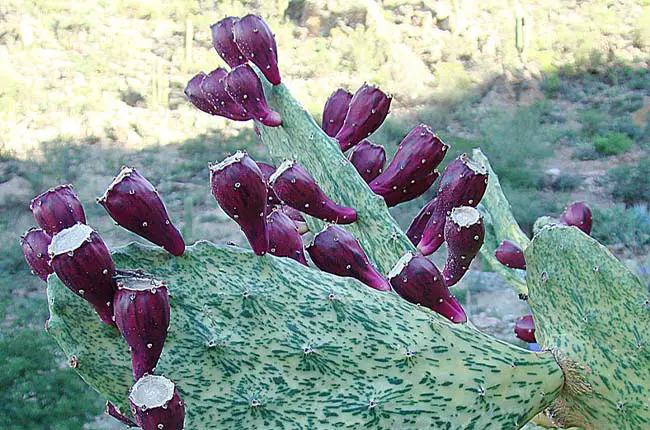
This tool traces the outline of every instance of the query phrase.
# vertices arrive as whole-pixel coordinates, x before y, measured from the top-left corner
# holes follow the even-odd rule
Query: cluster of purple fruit
[[[166,339],[170,320],[170,309],[167,286],[163,283],[144,277],[134,279],[116,270],[109,249],[96,231],[86,224],[85,210],[70,185],[62,185],[42,193],[31,201],[30,208],[41,229],[32,228],[21,239],[23,253],[34,274],[45,280],[53,272],[73,292],[91,304],[102,321],[108,325],[115,326],[129,345],[135,383],[129,397],[136,422],[145,430],[162,428],[183,429],[184,406],[173,383],[162,376],[153,375]],[[171,222],[161,198],[151,183],[134,169],[124,166],[101,198],[97,199],[116,223],[162,247],[175,256],[183,254],[185,245],[180,233]],[[166,388],[172,387],[171,393],[158,407],[151,407],[152,402],[142,403],[143,392],[152,392],[152,383],[166,393]],[[132,422],[120,414],[114,406],[109,403],[108,412],[122,421],[135,426]]]
[[[584,202],[574,202],[568,206],[558,220],[560,224],[576,227],[588,235],[591,233],[592,223],[592,216],[590,208]],[[514,242],[509,240],[504,240],[495,251],[495,257],[500,263],[509,268],[526,270],[526,263],[524,253],[520,246]],[[532,314],[517,318],[514,331],[517,337],[526,342],[535,343],[535,329]]]
[[[404,261],[401,270],[383,276],[372,265],[356,238],[339,225],[356,222],[357,214],[355,209],[339,205],[326,196],[310,174],[295,161],[287,160],[277,167],[254,161],[245,152],[239,151],[210,167],[212,193],[225,212],[239,224],[255,253],[261,255],[267,252],[307,264],[301,234],[307,231],[301,212],[328,222],[324,230],[316,234],[307,249],[313,263],[322,270],[342,276],[353,277],[380,291],[394,290],[409,301],[431,308],[454,322],[466,322],[466,314],[447,289],[458,282],[479,250],[484,238],[484,229],[481,217],[475,208],[486,190],[487,170],[472,162],[465,153],[452,162],[443,173],[436,198],[429,202],[412,223],[407,234],[420,251]],[[389,207],[414,199],[428,190],[438,177],[437,167],[443,159],[449,147],[425,124],[418,125],[403,139],[388,167],[384,148],[366,139],[380,127],[389,112],[391,97],[376,87],[364,84],[353,94],[343,89],[336,90],[325,103],[322,126],[325,133],[336,140],[342,152],[349,151],[348,158],[374,193],[382,196]],[[213,45],[216,51],[231,68],[230,73],[221,67],[207,74],[199,73],[190,80],[185,91],[191,103],[204,112],[237,120],[254,119],[267,126],[280,126],[282,120],[277,112],[270,110],[265,100],[260,80],[248,63],[253,63],[273,86],[280,84],[275,40],[267,24],[254,14],[241,18],[226,17],[212,26]],[[425,256],[434,252],[446,241],[448,245],[448,259],[441,273]]]

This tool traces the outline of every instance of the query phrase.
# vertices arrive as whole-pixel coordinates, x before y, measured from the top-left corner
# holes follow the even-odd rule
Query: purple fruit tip
[[[269,82],[274,85],[278,85],[282,82],[278,66],[277,46],[274,35],[264,20],[257,15],[249,14],[235,22],[233,27],[234,39],[237,46],[243,55],[251,62],[257,66]]]
[[[340,224],[349,224],[357,221],[357,213],[353,208],[337,205],[326,196],[310,174],[295,161],[285,160],[271,177],[269,181],[272,188],[284,203],[304,213],[328,222]]]
[[[394,290],[407,301],[426,307],[434,311],[455,323],[463,323],[468,320],[462,307],[451,294],[448,288],[444,285],[442,275],[434,264],[424,256],[409,251],[400,259],[389,273],[388,278]]]
[[[39,226],[45,230],[48,234],[53,235],[64,229],[71,227],[78,223],[86,224],[86,219],[84,209],[76,194],[75,194],[71,185],[67,184],[57,186],[46,191],[34,198],[30,204],[30,208]]]
[[[20,243],[25,258],[33,274],[37,276],[44,281],[47,281],[48,276],[54,272],[50,264],[50,257],[48,251],[48,247],[51,242],[51,236],[41,229],[35,228],[30,228],[21,238]]]
[[[254,252],[258,255],[262,255],[267,252],[269,243],[269,235],[266,222],[267,202],[268,197],[267,190],[267,183],[262,172],[256,163],[244,151],[238,151],[219,163],[211,166],[210,171],[212,194],[226,214],[238,223],[249,242]]]
[[[526,269],[526,264],[523,251],[519,245],[512,241],[508,240],[504,240],[496,249],[494,255],[499,262],[507,267],[517,269]]]
[[[323,271],[337,275],[355,278],[374,289],[381,291],[390,291],[390,284],[373,266],[357,240],[351,233],[341,227],[334,225],[327,225],[323,230],[315,235],[312,242],[307,249],[312,261]]]
[[[129,346],[131,354],[134,380],[138,380],[142,375],[153,373],[160,357],[169,327],[170,319],[170,307],[167,286],[163,283],[146,276],[129,274],[120,277],[114,297],[113,304],[116,326]]]
[[[535,332],[535,328],[534,321],[532,315],[528,315],[522,316],[516,319],[514,331],[517,337],[525,342],[532,343],[536,343]]]
[[[346,151],[367,137],[379,128],[388,114],[391,101],[391,97],[387,95],[377,87],[363,84],[355,93],[350,101],[349,108],[343,123],[335,138],[338,141],[342,151]]]
[[[240,105],[251,117],[265,125],[271,127],[278,127],[282,122],[280,114],[270,109],[267,104],[264,94],[261,82],[256,74],[248,64],[243,64],[231,70],[224,78],[226,91],[234,101]]]
[[[165,206],[154,186],[134,168],[124,166],[102,196],[96,200],[102,205],[111,217],[117,224],[157,245],[161,246],[173,255],[178,256],[183,255],[185,248],[185,244],[180,232],[171,221]]]
[[[211,26],[212,42],[214,49],[218,54],[229,66],[233,68],[245,63],[247,60],[241,52],[235,42],[233,30],[235,23],[239,21],[239,19],[234,17],[226,17]]]
[[[343,125],[346,116],[349,108],[350,102],[353,96],[349,91],[339,88],[330,95],[325,104],[322,116],[322,125],[321,127],[328,136],[335,137]]]
[[[570,226],[575,226],[589,236],[592,228],[592,214],[590,208],[583,202],[574,202],[567,207],[560,218],[560,222]]]

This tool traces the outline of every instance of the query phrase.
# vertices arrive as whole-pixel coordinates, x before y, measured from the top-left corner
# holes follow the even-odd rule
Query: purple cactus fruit
[[[257,161],[256,163],[260,169],[262,173],[267,184],[270,178],[276,170],[276,168],[266,163]],[[269,185],[267,185],[267,210],[270,211],[273,205],[276,205],[281,203],[280,199]]]
[[[247,60],[242,53],[235,42],[233,30],[234,24],[240,19],[233,17],[226,17],[211,26],[212,42],[214,48],[220,57],[232,68],[236,67],[247,62]]]
[[[366,183],[370,183],[374,179],[382,173],[386,162],[386,154],[383,146],[375,144],[366,139],[355,146],[348,156],[349,160],[354,166]]]
[[[327,135],[334,138],[341,128],[343,124],[349,108],[350,102],[353,96],[349,91],[339,88],[330,95],[325,104],[322,116],[322,128]]]
[[[433,199],[424,206],[416,216],[411,223],[406,232],[407,237],[410,239],[413,244],[417,246],[421,238],[423,232],[427,224],[433,213],[433,210],[437,203],[437,199]]]
[[[487,169],[483,166],[471,161],[466,154],[462,154],[447,166],[440,180],[436,197],[427,205],[431,213],[417,246],[419,251],[424,255],[428,255],[436,251],[444,241],[444,228],[446,217],[451,214],[451,210],[456,207],[463,206],[476,207],[485,192],[487,185]],[[409,226],[409,231],[413,230]]]
[[[467,271],[472,261],[478,253],[483,243],[485,231],[480,213],[475,208],[467,206],[462,206],[453,209],[446,220],[444,232],[444,237],[447,244],[447,257],[445,265],[443,269],[443,278],[446,286],[449,287],[457,283]]]
[[[170,309],[167,286],[163,283],[147,277],[131,276],[124,276],[119,279],[113,302],[115,321],[118,329],[129,346],[132,360],[132,370],[135,381],[144,375],[153,373],[160,357],[166,339],[170,321]]]
[[[294,223],[299,233],[299,234],[303,235],[309,231],[306,221],[302,215],[300,211],[287,205],[280,205],[279,210],[289,217]]]
[[[105,413],[130,427],[137,427],[137,424],[125,416],[119,411],[115,405],[110,402],[107,402],[106,409]]]
[[[430,187],[437,176],[431,182],[432,173],[443,159],[449,146],[442,141],[426,124],[420,124],[411,131],[401,142],[393,158],[385,170],[371,182],[371,189],[377,194],[387,197],[387,205],[394,206],[394,200],[401,200],[397,203],[405,202],[404,197],[409,196],[409,200],[422,194]]]
[[[274,209],[267,217],[267,226],[269,233],[269,252],[273,255],[281,257],[289,257],[305,265],[308,263],[305,258],[302,240],[299,232],[294,221],[278,209]]]
[[[384,93],[377,87],[364,84],[355,93],[350,102],[349,109],[342,126],[334,138],[338,141],[342,151],[345,152],[378,129],[385,119],[388,113],[391,101],[391,97]]]
[[[225,89],[225,78],[228,73],[224,68],[217,68],[206,75],[205,79],[201,82],[200,87],[201,93],[210,104],[213,110],[213,114],[234,120],[241,121],[245,121],[253,118],[249,112],[232,98]]]
[[[294,161],[285,160],[278,168],[269,181],[276,194],[286,204],[307,214],[328,222],[343,224],[356,222],[357,216],[355,209],[338,205],[331,201],[322,191],[307,171]]]
[[[274,127],[281,125],[282,121],[279,113],[269,108],[265,99],[261,82],[253,70],[248,64],[243,64],[233,69],[225,76],[225,88],[227,92],[232,98],[237,103],[255,119],[267,126]]]
[[[467,321],[466,313],[456,299],[452,296],[448,288],[444,285],[442,277],[435,264],[420,254],[409,251],[400,259],[389,273],[388,278],[394,290],[407,301],[426,307],[445,317],[455,323],[462,323]]]
[[[117,224],[163,248],[173,255],[178,256],[183,255],[185,248],[185,244],[180,232],[171,221],[164,204],[154,186],[143,176],[133,168],[123,166],[120,172],[97,202],[102,205]]]
[[[309,255],[316,266],[323,271],[337,275],[354,278],[379,291],[390,291],[390,284],[374,267],[369,261],[367,256],[354,236],[343,228],[335,225],[327,225],[322,231],[315,235],[312,242],[307,248]]]
[[[204,72],[200,72],[189,81],[184,91],[185,94],[193,105],[204,112],[238,121],[245,121],[253,118],[244,108],[234,101],[230,95],[226,92],[225,87],[224,78],[227,73],[224,68],[218,68],[206,75]]]
[[[83,207],[77,196],[74,192],[71,185],[61,185],[50,189],[34,198],[30,204],[30,208],[39,226],[45,230],[49,235],[53,235],[64,229],[71,227],[78,223],[86,224],[86,220]]]
[[[536,343],[535,332],[535,328],[533,319],[532,315],[528,315],[520,317],[516,319],[514,331],[516,335],[516,337],[528,343]]]
[[[245,57],[259,68],[269,82],[274,85],[278,85],[282,82],[278,66],[277,47],[274,35],[264,20],[258,16],[249,14],[234,23],[233,31],[236,44],[241,52]]]
[[[435,169],[427,173],[422,172],[423,176],[417,179],[412,179],[410,183],[404,186],[393,185],[390,190],[383,190],[381,194],[385,202],[388,207],[393,207],[399,204],[416,198],[426,192],[436,180],[439,175]]]
[[[129,399],[131,410],[139,426],[144,430],[184,430],[185,406],[175,385],[172,381],[163,376],[153,375],[145,375],[136,382],[130,390]]]
[[[51,236],[41,229],[31,228],[22,236],[20,242],[24,256],[33,274],[37,276],[44,281],[47,281],[47,277],[54,271],[50,265],[50,258],[48,252],[48,247],[51,241]]]
[[[112,303],[115,290],[115,267],[109,250],[97,232],[87,225],[83,224],[77,224],[61,231],[52,237],[52,241],[48,248],[52,268],[62,282],[73,292],[87,301],[92,305],[103,322],[110,325],[114,324]]]
[[[507,267],[517,269],[526,269],[526,264],[523,251],[519,245],[509,240],[505,240],[496,248],[494,255],[499,262]]]
[[[210,175],[212,194],[226,214],[237,222],[247,238],[254,252],[258,255],[264,255],[268,249],[269,239],[265,216],[267,200],[267,182],[257,164],[244,151],[238,151],[233,155],[229,156],[218,164],[210,165]]]
[[[560,217],[560,222],[570,226],[575,226],[588,235],[590,234],[592,227],[592,214],[590,208],[583,202],[574,202],[568,206]]]

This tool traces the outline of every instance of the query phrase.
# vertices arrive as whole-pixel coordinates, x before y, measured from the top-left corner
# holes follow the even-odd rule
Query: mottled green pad
[[[563,391],[557,413],[568,425],[581,425],[586,428],[611,429],[650,429],[650,296],[637,277],[633,274],[603,246],[574,227],[550,226],[539,231],[526,251],[527,275],[538,341],[545,347],[559,351],[566,357],[586,367],[582,376],[590,388],[583,394],[572,394],[570,390]]]
[[[359,241],[371,260],[381,272],[388,273],[395,263],[408,251],[415,251],[414,247],[391,215],[382,197],[374,194],[342,152],[335,140],[326,135],[312,117],[292,96],[284,85],[270,86],[262,76],[265,87],[265,93],[270,106],[281,114],[283,123],[281,127],[267,127],[257,123],[262,139],[275,163],[278,164],[285,159],[295,159],[315,178],[316,182],[335,203],[354,208],[358,214],[358,221],[346,227]],[[308,226],[317,233],[322,227],[322,222],[308,216]]]
[[[502,241],[508,239],[518,244],[522,249],[526,249],[530,241],[526,235],[519,226],[512,213],[510,204],[504,195],[497,176],[493,170],[487,158],[480,149],[473,149],[473,159],[487,167],[489,173],[487,189],[479,207],[479,209],[484,216],[486,233],[483,246],[480,251],[483,258],[490,264],[491,268],[502,275],[514,291],[522,296],[528,294],[525,278],[525,271],[517,269],[508,268],[498,262],[494,255],[495,250]]]
[[[485,335],[467,325],[455,325],[441,321],[431,311],[412,305],[394,294],[375,291],[350,278],[343,278],[309,269],[292,260],[269,256],[260,257],[239,248],[200,242],[188,248],[184,256],[175,258],[157,248],[133,244],[115,251],[114,259],[118,268],[142,268],[168,283],[172,306],[170,331],[157,371],[176,381],[187,406],[186,429],[287,429],[362,428],[385,429],[517,429],[552,402],[562,388],[563,373],[550,353],[534,354]],[[50,277],[48,289],[51,316],[48,329],[69,357],[75,356],[76,370],[94,388],[125,411],[131,374],[128,350],[114,328],[103,325],[88,304],[65,288],[55,276]]]

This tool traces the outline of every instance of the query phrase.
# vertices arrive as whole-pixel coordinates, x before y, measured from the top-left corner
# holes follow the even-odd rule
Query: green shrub
[[[563,84],[560,78],[557,74],[552,74],[544,77],[541,83],[541,88],[544,93],[549,97],[556,97],[558,93],[563,86]]]
[[[542,192],[532,189],[527,189],[515,188],[504,183],[504,192],[511,205],[511,208],[518,223],[527,234],[532,236],[532,228],[536,219],[542,216],[549,215],[554,215],[560,213],[565,205],[567,198],[559,192],[554,193]]]
[[[606,209],[593,208],[593,229],[591,235],[600,242],[609,245],[623,245],[627,248],[635,252],[640,252],[650,245],[650,212],[647,205],[638,205],[627,209],[624,205],[618,204]]]
[[[600,153],[608,155],[616,155],[627,151],[633,147],[633,141],[628,136],[622,133],[609,133],[604,136],[599,136],[594,139],[594,148]]]
[[[636,203],[641,203],[650,201],[650,157],[646,157],[633,164],[621,165],[609,170],[604,179],[604,185],[608,187],[612,196],[616,199],[628,205],[632,205]]]
[[[65,360],[53,338],[39,328],[13,331],[9,334],[0,333],[0,405],[0,428],[22,430],[35,429],[82,429],[85,422],[102,411],[103,403],[99,395],[92,391],[70,367],[60,368],[61,362]]]
[[[581,113],[579,121],[581,123],[583,131],[586,135],[590,137],[596,135],[601,129],[605,121],[604,114],[603,116],[602,112],[596,109],[591,109]]]

